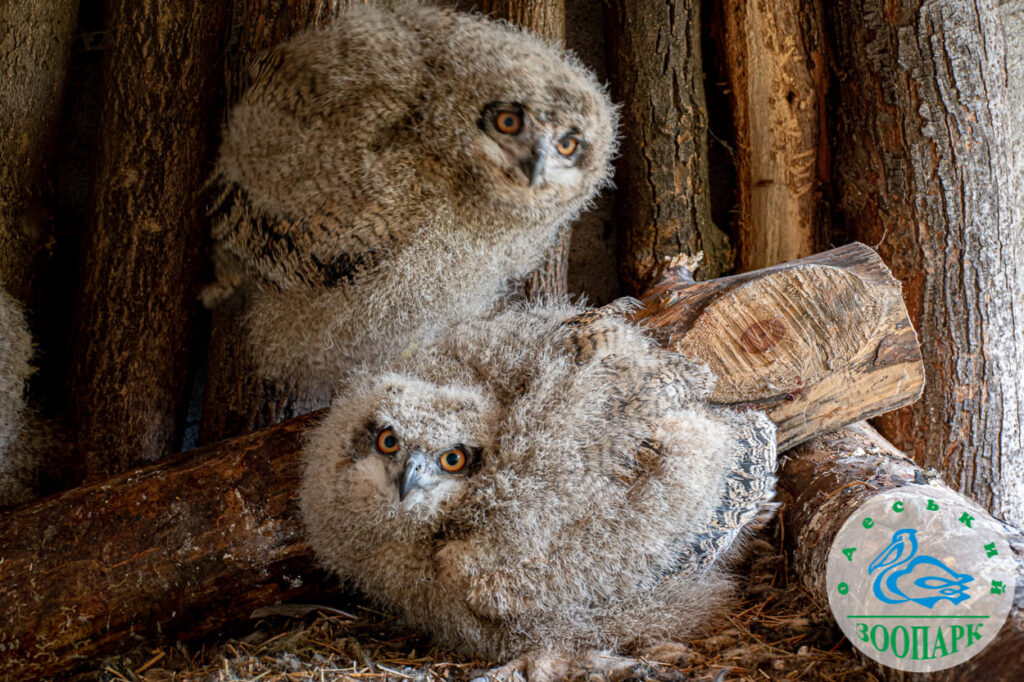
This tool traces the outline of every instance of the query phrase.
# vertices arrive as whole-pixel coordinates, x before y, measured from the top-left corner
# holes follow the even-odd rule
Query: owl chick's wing
[[[776,430],[774,424],[760,412],[738,412],[724,408],[709,408],[708,418],[726,423],[732,435],[729,445],[733,457],[726,473],[722,493],[702,528],[678,545],[678,560],[672,572],[679,574],[699,574],[729,556],[736,548],[736,541],[756,517],[771,504],[776,485]]]
[[[336,286],[376,263],[387,240],[386,211],[374,207],[386,198],[364,186],[366,177],[381,174],[375,170],[394,148],[408,145],[427,70],[417,35],[390,13],[367,7],[352,9],[325,30],[309,30],[257,57],[250,69],[250,85],[229,115],[212,186],[213,235],[218,249],[218,284],[229,293],[236,285],[229,274],[241,266],[258,283],[283,289],[299,286]],[[208,304],[225,295],[213,288],[203,296]]]

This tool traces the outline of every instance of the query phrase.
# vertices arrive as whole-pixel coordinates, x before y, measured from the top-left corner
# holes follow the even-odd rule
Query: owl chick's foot
[[[576,656],[553,652],[531,652],[515,658],[504,665],[487,671],[481,676],[474,678],[473,682],[552,682],[556,680],[606,680],[610,682],[632,678],[634,673],[645,665],[636,659],[617,655],[608,651],[592,650]]]

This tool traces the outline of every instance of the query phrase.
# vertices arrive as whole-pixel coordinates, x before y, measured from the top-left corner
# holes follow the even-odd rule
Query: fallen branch
[[[258,432],[221,443],[11,511],[0,519],[0,675],[30,678],[53,675],[160,633],[189,637],[219,630],[225,623],[247,618],[255,607],[316,592],[321,578],[303,541],[296,500],[302,433],[319,419],[316,412]],[[736,277],[693,285],[677,270],[649,295],[643,321],[672,347],[709,360],[721,376],[714,400],[763,409],[778,423],[780,443],[795,443],[868,414],[875,414],[913,401],[921,389],[921,364],[896,284],[871,249],[856,244],[794,263]]]

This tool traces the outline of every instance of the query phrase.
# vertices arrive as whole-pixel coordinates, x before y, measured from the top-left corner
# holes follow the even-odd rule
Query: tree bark
[[[834,45],[837,80],[833,149],[839,221],[853,238],[875,245],[902,284],[911,319],[921,336],[929,389],[917,405],[878,420],[881,432],[923,466],[938,467],[954,487],[1015,524],[1024,523],[1024,367],[1024,232],[1012,206],[1015,194],[1010,165],[1004,48],[994,0],[963,2],[948,0],[842,0],[827,4],[827,18]]]
[[[924,471],[864,422],[815,439],[791,450],[783,460],[779,481],[782,495],[786,498],[783,515],[787,545],[793,556],[793,565],[803,584],[823,607],[827,605],[826,569],[832,542],[850,514],[873,496],[908,485],[926,483],[948,498],[976,511],[975,518],[992,518],[972,501],[953,491]],[[1019,529],[1000,523],[1007,536],[1017,564],[1017,588],[1009,616],[996,638],[979,654],[958,666],[928,676],[929,680],[961,680],[974,679],[1018,681],[1024,666],[1024,533]],[[904,673],[872,663],[885,679],[907,679]]]
[[[636,293],[648,288],[665,258],[681,253],[693,254],[703,250],[706,262],[700,272],[701,278],[713,278],[730,269],[733,257],[726,237],[711,221],[708,179],[707,112],[704,91],[701,46],[700,2],[696,0],[671,0],[658,4],[612,0],[609,4],[608,28],[610,76],[616,101],[621,103],[621,145],[616,212],[624,247],[620,265],[625,283]]]
[[[189,351],[200,307],[197,298],[205,264],[206,231],[199,196],[210,157],[212,121],[210,117],[219,85],[216,75],[221,57],[226,15],[217,3],[204,3],[193,8],[155,0],[109,0],[106,6],[109,48],[104,60],[104,85],[91,221],[83,238],[81,273],[76,313],[72,415],[80,454],[89,474],[108,475],[179,450],[187,386]]]
[[[52,250],[55,237],[46,195],[49,184],[48,167],[56,136],[56,125],[60,115],[67,66],[77,18],[78,3],[71,0],[21,0],[0,5],[0,108],[0,206],[0,285],[23,303],[30,303],[36,279]]]
[[[824,120],[826,87],[825,53],[821,0],[749,2],[745,0],[731,0],[722,7],[724,32],[719,50],[727,73],[736,137],[738,214],[735,233],[738,244],[738,270],[749,271],[814,254],[822,236],[827,234],[828,206],[823,200],[822,186],[828,182],[830,169]]]
[[[7,647],[0,661],[0,676],[36,677],[55,674],[128,644],[136,637],[172,632],[181,637],[209,633],[236,619],[245,619],[254,606],[320,590],[321,579],[305,546],[296,502],[302,434],[319,420],[319,412],[57,496],[0,516],[0,604],[0,646]],[[870,396],[853,390],[846,399],[855,405],[838,405],[828,399],[800,404],[806,419],[796,419],[763,391],[753,390],[736,403],[725,392],[714,397],[742,408],[765,409],[779,426],[779,443],[797,443],[820,431],[843,426],[856,415],[890,409],[915,398],[921,369],[919,357],[888,365],[905,382],[888,381],[880,367],[865,362],[854,368],[862,348],[833,343],[827,338],[839,323],[864,331],[877,326],[889,331],[865,342],[879,358],[894,358],[891,346],[906,335],[905,313],[902,321],[844,308],[840,320],[830,307],[842,307],[833,282],[819,271],[833,269],[857,279],[879,300],[892,300],[894,285],[871,250],[861,246],[837,250],[813,264],[779,267],[726,280],[716,289],[712,281],[690,286],[674,277],[648,298],[653,313],[644,320],[673,344],[704,358],[717,352],[733,356],[737,341],[727,319],[745,320],[753,331],[739,336],[749,352],[788,365],[785,328],[765,319],[760,297],[789,288],[790,306],[806,315],[804,346],[833,361],[834,373],[816,377],[815,387],[838,381],[854,385],[861,372],[874,377],[876,389]],[[780,371],[769,361],[756,370],[771,378]],[[794,287],[795,275],[818,286]],[[728,371],[748,371],[739,360]],[[774,340],[780,352],[764,353]],[[847,288],[837,293],[852,297],[857,290]],[[758,385],[758,376],[750,376],[747,383]]]

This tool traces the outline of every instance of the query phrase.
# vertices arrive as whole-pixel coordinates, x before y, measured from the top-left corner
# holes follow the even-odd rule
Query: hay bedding
[[[100,679],[106,682],[223,682],[239,680],[269,682],[318,682],[332,680],[471,680],[485,665],[485,661],[463,661],[433,647],[424,639],[402,629],[398,621],[354,603],[343,608],[290,608],[291,614],[265,615],[254,622],[251,633],[237,639],[155,647],[142,646],[127,655],[107,660],[82,679]],[[741,587],[735,611],[668,664],[650,661],[619,679],[662,680],[877,680],[859,661],[826,610],[819,609],[789,569],[778,538],[777,522],[757,535],[746,560],[737,569]]]

